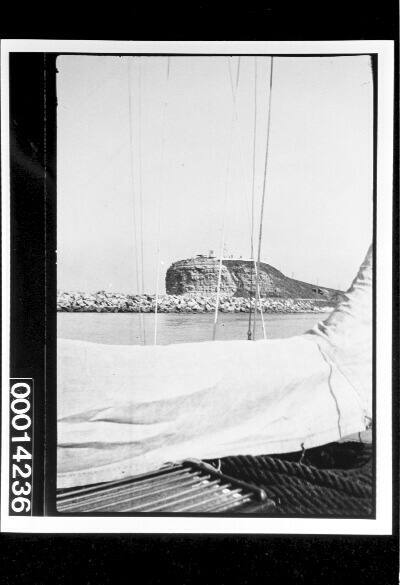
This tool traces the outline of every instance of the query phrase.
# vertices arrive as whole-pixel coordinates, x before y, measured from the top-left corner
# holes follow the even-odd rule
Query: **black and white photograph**
[[[57,177],[46,176],[50,203],[44,220],[52,225],[46,248],[55,275],[49,323],[54,323],[54,353],[44,390],[52,416],[43,423],[49,434],[43,464],[53,501],[43,505],[55,522],[121,521],[139,531],[187,526],[204,531],[196,522],[209,522],[215,531],[291,532],[293,525],[309,533],[307,521],[322,520],[321,532],[387,531],[391,512],[391,389],[390,385],[391,283],[392,185],[392,46],[350,43],[289,43],[267,43],[187,44],[140,46],[121,43],[115,48],[63,50],[63,43],[49,58],[54,65],[54,119],[45,118],[54,143],[46,156]],[[14,464],[10,485],[10,516],[31,514],[31,474],[34,432],[30,425],[30,401],[41,391],[33,376],[14,373],[7,408],[10,464]],[[52,97],[44,91],[45,108],[50,108]],[[23,148],[36,151],[32,141]]]
[[[230,56],[124,57],[70,55],[57,58],[58,136],[58,318],[58,510],[62,512],[225,512],[368,517],[372,512],[372,324],[373,76],[371,56],[318,57]]]

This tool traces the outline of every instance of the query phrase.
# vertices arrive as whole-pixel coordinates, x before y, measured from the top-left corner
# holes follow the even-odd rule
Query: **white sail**
[[[363,430],[372,415],[372,251],[371,247],[357,276],[342,302],[325,321],[303,335],[285,339],[246,341],[223,341],[154,346],[119,346],[60,339],[58,344],[58,488],[117,479],[154,469],[163,463],[188,457],[213,458],[239,454],[263,454],[289,452],[320,445]]]

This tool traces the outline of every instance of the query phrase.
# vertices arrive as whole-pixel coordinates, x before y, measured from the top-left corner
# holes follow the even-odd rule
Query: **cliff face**
[[[172,264],[166,274],[166,294],[182,295],[188,293],[215,293],[217,288],[219,263],[218,259],[210,257],[199,256],[194,258],[182,260]],[[341,295],[340,291],[307,283],[287,277],[271,265],[264,263],[260,263],[260,272],[259,279],[261,297],[284,298],[294,298],[311,299],[316,298],[337,301]],[[226,294],[230,294],[239,297],[247,297],[254,294],[255,277],[254,264],[247,260],[224,259],[223,262],[221,278],[221,291]]]
[[[218,279],[219,263],[217,259],[208,257],[197,257],[183,260],[173,263],[166,273],[166,290],[167,294],[176,294],[181,295],[187,293],[193,293],[197,292],[208,293],[216,292]],[[226,293],[235,294],[237,290],[237,286],[229,269],[223,264],[221,276],[221,291]]]

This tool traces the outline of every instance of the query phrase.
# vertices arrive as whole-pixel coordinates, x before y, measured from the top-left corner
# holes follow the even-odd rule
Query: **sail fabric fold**
[[[289,452],[320,445],[363,430],[372,415],[372,248],[370,248],[357,276],[340,304],[327,319],[305,334],[287,339],[248,341],[221,341],[153,346],[118,346],[63,339],[58,340],[58,378],[57,401],[58,462],[57,475],[58,488],[115,480],[151,470],[167,462],[193,457],[203,459],[242,454],[256,455]]]

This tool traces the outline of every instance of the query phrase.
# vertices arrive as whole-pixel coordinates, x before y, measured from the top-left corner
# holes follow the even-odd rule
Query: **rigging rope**
[[[142,65],[141,61],[142,57],[139,57],[139,62],[138,103],[138,143],[139,165],[139,205],[140,235],[141,247],[140,245],[141,261],[141,294],[143,295],[145,291],[144,276],[144,250],[143,205],[143,194],[142,151]],[[144,316],[139,306],[141,323],[143,331],[143,342],[146,346],[146,334]]]
[[[256,303],[257,299],[258,299],[260,311],[262,327],[263,334],[263,338],[266,339],[266,330],[265,326],[264,315],[262,309],[260,294],[259,282],[258,279],[258,269],[257,264],[254,259],[254,265],[256,280],[256,288],[255,309],[256,312]],[[255,318],[256,320],[256,315],[254,315],[254,323],[253,340],[257,339],[256,338],[256,323]]]
[[[235,121],[236,119],[236,99],[239,80],[240,56],[238,57],[238,66],[236,80],[236,89],[233,93],[233,106],[229,136],[229,146],[226,169],[226,174],[224,198],[223,209],[223,220],[221,238],[218,275],[214,318],[213,331],[213,340],[216,340],[216,334],[218,318],[218,314],[220,294],[222,271],[223,256],[225,243],[226,221],[227,204],[229,188],[229,178],[232,154],[233,140],[232,140]],[[231,65],[231,61],[228,57],[228,63],[230,82],[233,91],[233,87]]]
[[[137,236],[137,220],[136,201],[135,192],[136,188],[134,176],[133,155],[133,146],[132,115],[132,100],[131,77],[131,61],[128,57],[127,65],[128,73],[128,102],[129,124],[129,132],[130,154],[129,158],[130,160],[130,175],[133,200],[133,214],[134,236],[135,259],[136,269],[136,289],[139,293],[139,258]],[[140,320],[140,339],[144,338],[144,334],[142,330],[142,323]]]
[[[251,300],[253,288],[253,274],[254,252],[254,210],[255,188],[255,167],[256,157],[257,113],[257,57],[254,57],[254,116],[253,139],[252,177],[251,204],[251,237],[250,256],[252,261],[251,264],[251,272],[250,289],[249,300],[250,298],[249,307],[248,339],[248,340],[252,340],[252,311]]]
[[[255,80],[254,97],[255,95],[254,114],[253,149],[253,176],[250,199],[251,197],[251,209],[249,214],[248,202],[246,198],[246,210],[250,226],[251,236],[251,257],[253,260],[254,252],[254,202],[255,180],[255,160],[256,138],[256,129],[257,97],[256,93],[257,89],[257,81]],[[238,58],[238,62],[235,87],[233,82],[232,74],[230,74],[230,83],[233,103],[235,99],[235,88],[237,93],[239,82],[240,62],[240,58]],[[238,142],[240,172],[239,176],[243,180],[246,174],[243,163],[245,159],[242,151],[240,138]],[[249,317],[248,339],[251,339],[251,306],[250,304]],[[253,272],[253,263],[251,263],[251,285],[250,289],[252,290],[253,286],[252,282]],[[238,124],[238,113],[236,107],[235,114],[235,123]],[[246,193],[247,188],[245,182],[243,182],[242,192]],[[255,78],[257,75],[257,59],[255,56]]]
[[[278,504],[274,514],[295,514],[345,516],[366,516],[371,515],[373,508],[372,445],[348,441],[344,443],[333,443],[308,450],[303,463],[291,460],[294,454],[268,455],[255,456],[243,455],[226,457],[219,460],[221,472],[262,488]],[[214,464],[213,459],[209,463]]]
[[[242,143],[239,134],[237,133],[239,139],[237,144],[239,153],[239,158],[238,162],[240,167],[239,171],[239,176],[243,183],[242,190],[243,193],[246,193],[247,189],[246,183],[244,179],[246,172],[244,167],[244,163],[245,157],[242,150]],[[245,197],[247,218],[249,223],[249,228],[251,232],[251,210],[248,205],[248,201]],[[233,82],[232,75],[230,75],[230,82],[232,97],[234,100],[235,88]],[[238,88],[239,80],[240,62],[238,64],[236,79],[236,91]],[[236,109],[235,114],[235,118],[236,128],[238,128],[239,117],[238,114],[238,109]],[[235,138],[232,139],[235,140]]]
[[[266,182],[268,165],[269,143],[270,132],[271,112],[272,84],[273,86],[273,56],[271,56],[271,61],[269,81],[268,117],[267,122],[267,130],[266,147],[264,167],[263,186],[260,215],[259,234],[257,260],[257,271],[256,280],[257,284],[256,289],[257,300],[260,304],[259,310],[260,308],[261,318],[263,319],[262,307],[261,306],[259,282],[261,247],[263,226],[263,220],[265,201]],[[257,313],[257,301],[255,304],[254,324],[253,335],[255,340]],[[263,327],[264,338],[266,337],[265,332],[265,327]]]
[[[162,119],[161,146],[161,183],[159,191],[158,204],[158,215],[157,238],[156,269],[156,285],[155,304],[154,327],[154,345],[158,344],[157,343],[158,316],[159,277],[160,275],[160,247],[161,225],[161,215],[164,192],[164,165],[165,143],[166,112],[168,104],[168,94],[170,70],[170,58],[168,55],[167,60],[166,83],[166,98],[164,103]]]
[[[329,368],[328,386],[329,390],[334,402],[337,415],[337,422],[339,437],[342,438],[341,421],[341,413],[339,403],[332,386],[333,364],[329,357],[325,353],[318,342],[317,346],[324,360]]]

